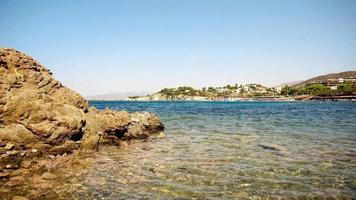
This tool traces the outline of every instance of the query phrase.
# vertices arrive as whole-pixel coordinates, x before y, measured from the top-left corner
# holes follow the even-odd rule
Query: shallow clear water
[[[356,194],[356,104],[349,102],[133,102],[117,101],[113,102],[93,101],[90,103],[100,109],[107,108],[120,110],[156,112],[165,125],[165,138],[131,145],[122,149],[108,148],[93,155],[93,163],[85,172],[58,188],[57,192],[68,198],[125,199],[238,199],[248,198],[252,199],[285,197],[312,198],[354,198]]]

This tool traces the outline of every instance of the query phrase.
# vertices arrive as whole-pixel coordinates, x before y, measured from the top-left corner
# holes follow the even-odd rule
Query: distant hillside
[[[251,98],[260,97],[258,98],[267,97],[274,97],[277,95],[277,91],[273,88],[269,88],[258,84],[252,84],[240,85],[236,84],[234,85],[228,85],[220,87],[204,87],[200,89],[193,88],[188,86],[183,86],[175,88],[165,88],[158,92],[151,95],[141,96],[131,96],[130,99],[133,100],[140,100],[144,101],[148,100],[219,100],[228,99]]]
[[[260,99],[277,100],[284,99],[284,100],[297,99],[297,96],[299,100],[303,99],[320,97],[332,99],[336,99],[345,98],[341,96],[347,96],[347,99],[355,100],[356,90],[356,71],[347,71],[345,72],[328,74],[312,78],[305,81],[297,81],[281,84],[281,85],[269,88],[259,84],[248,84],[242,85],[236,84],[217,87],[204,87],[200,89],[189,87],[191,86],[183,86],[175,88],[165,88],[151,95],[130,95],[129,100],[145,101],[168,100],[182,100],[193,101],[216,100],[226,100],[231,101],[245,99]],[[343,77],[343,81],[339,79]]]
[[[284,83],[273,87],[276,88],[282,88],[286,86],[294,86],[299,84],[304,81],[302,80],[298,81],[296,81],[285,83]]]
[[[130,96],[144,96],[152,93],[148,92],[115,92],[117,93],[112,93],[97,95],[88,96],[84,99],[89,100],[125,100],[129,99]]]
[[[336,100],[341,98],[351,100],[356,100],[356,71],[347,71],[345,72],[337,73],[333,73],[325,75],[315,77],[302,82],[296,85],[283,87],[280,92],[281,95],[286,96],[295,96],[293,97],[302,96],[306,96],[307,98],[324,99],[331,99]]]
[[[342,78],[346,79],[347,78],[356,78],[356,71],[344,71],[346,72],[336,73],[332,73],[315,77],[299,83],[293,86],[301,87],[299,86],[304,86],[306,84],[319,83],[327,81],[329,79],[337,79]]]

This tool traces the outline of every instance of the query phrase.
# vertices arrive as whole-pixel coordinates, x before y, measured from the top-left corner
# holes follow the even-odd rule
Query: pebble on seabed
[[[20,196],[15,196],[11,199],[14,200],[28,200],[28,198]]]
[[[5,149],[10,150],[14,148],[14,144],[10,143],[8,143],[5,145]]]

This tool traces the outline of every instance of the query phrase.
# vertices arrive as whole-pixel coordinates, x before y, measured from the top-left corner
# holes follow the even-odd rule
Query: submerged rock
[[[58,81],[53,78],[51,72],[29,56],[13,49],[4,48],[0,48],[0,142],[1,154],[5,155],[6,150],[15,150],[21,152],[22,157],[49,154],[56,155],[69,154],[76,150],[87,151],[92,151],[98,149],[98,146],[104,144],[119,145],[121,141],[135,139],[145,139],[152,136],[161,136],[163,131],[164,127],[158,118],[152,113],[130,113],[123,111],[118,111],[106,110],[100,111],[93,107],[89,107],[89,103],[81,96],[72,90],[65,87]],[[0,168],[6,165],[9,159],[5,156],[0,156]],[[15,159],[22,159],[18,155]]]
[[[7,172],[0,172],[0,180],[3,178],[8,178],[10,174]]]
[[[258,146],[266,150],[279,151],[281,151],[281,149],[276,146],[262,144],[258,144]]]
[[[90,150],[97,149],[99,143],[107,143],[119,145],[121,140],[141,139],[145,139],[149,137],[155,137],[159,135],[163,132],[164,126],[160,121],[154,114],[145,112],[139,113],[133,113],[131,114],[125,111],[118,111],[106,110],[100,111],[95,108],[91,107],[86,114],[87,123],[85,127],[83,142],[82,146],[84,150]]]
[[[7,143],[5,147],[6,150],[10,150],[14,148],[14,144],[10,143]]]
[[[28,198],[20,196],[16,196],[11,199],[13,200],[28,200]]]
[[[5,143],[0,140],[0,147],[5,147],[6,145],[6,143]]]
[[[47,180],[52,180],[56,179],[56,175],[53,174],[49,172],[44,172],[46,173],[42,174],[41,178]]]

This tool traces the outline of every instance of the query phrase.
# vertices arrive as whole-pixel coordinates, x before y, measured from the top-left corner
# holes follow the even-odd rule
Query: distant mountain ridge
[[[318,83],[327,81],[329,79],[337,79],[341,78],[345,79],[356,78],[356,71],[346,71],[344,72],[336,73],[332,73],[315,77],[301,82],[297,84],[293,85],[298,87],[303,86],[306,84],[311,83]]]

